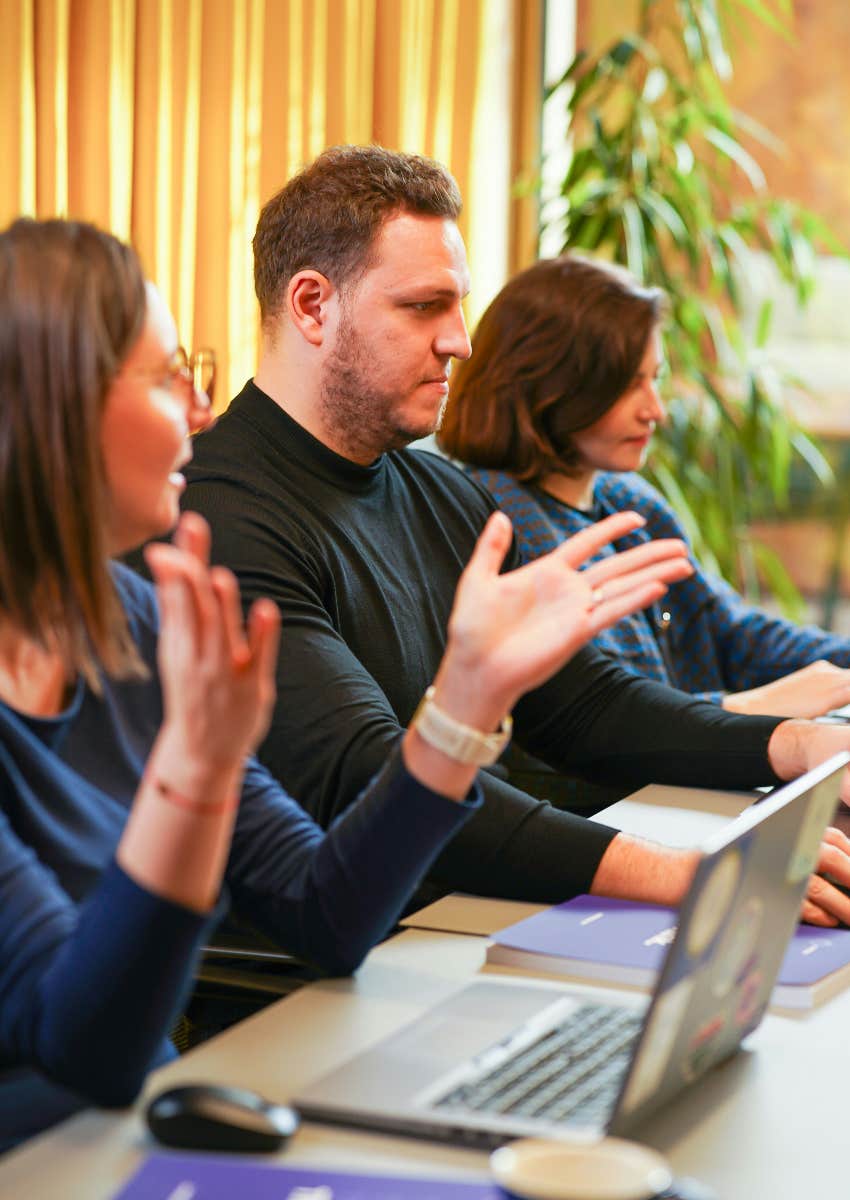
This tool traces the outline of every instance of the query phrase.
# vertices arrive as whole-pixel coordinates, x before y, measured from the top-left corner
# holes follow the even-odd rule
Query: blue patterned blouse
[[[745,602],[727,583],[708,574],[697,562],[691,578],[672,585],[661,603],[625,619],[596,639],[598,646],[635,674],[650,677],[719,704],[724,694],[759,687],[821,658],[845,667],[850,666],[850,641],[811,627],[802,627],[767,614]],[[502,510],[511,518],[521,554],[527,561],[547,552],[593,522],[618,511],[635,510],[646,519],[645,527],[614,544],[623,550],[653,538],[686,537],[678,518],[661,494],[636,473],[599,473],[595,485],[593,510],[588,512],[576,509],[500,471],[467,467],[465,471],[491,493]],[[597,557],[615,552],[608,546]]]

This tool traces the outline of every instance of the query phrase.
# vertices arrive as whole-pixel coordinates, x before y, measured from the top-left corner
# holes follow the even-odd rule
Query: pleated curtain
[[[452,169],[466,197],[462,229],[468,241],[473,277],[470,318],[480,311],[511,269],[528,261],[534,250],[534,206],[511,192],[517,174],[534,172],[540,93],[541,0],[0,0],[0,224],[19,214],[77,216],[108,227],[137,247],[148,273],[168,296],[186,346],[212,345],[220,358],[217,408],[255,371],[258,337],[250,245],[260,206],[298,168],[330,144],[365,141],[436,156]]]

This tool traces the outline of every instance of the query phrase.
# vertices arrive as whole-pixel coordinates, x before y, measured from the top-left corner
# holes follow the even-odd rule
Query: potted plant
[[[762,354],[771,327],[771,296],[762,298],[745,335],[743,282],[752,275],[754,254],[766,255],[803,305],[811,294],[816,249],[842,250],[824,223],[812,213],[768,193],[762,168],[742,137],[776,148],[774,137],[731,106],[723,88],[732,71],[725,20],[747,11],[788,35],[786,4],[764,0],[640,0],[637,28],[616,38],[597,55],[580,52],[548,93],[546,103],[564,106],[571,157],[560,187],[564,205],[553,219],[564,249],[603,255],[627,266],[642,282],[663,287],[671,301],[665,340],[669,371],[665,386],[669,415],[647,472],[677,510],[701,559],[753,597],[764,579],[790,612],[800,600],[778,556],[749,535],[752,518],[787,506],[792,466],[822,488],[832,484],[832,472],[818,444],[799,427],[786,407],[782,380]]]

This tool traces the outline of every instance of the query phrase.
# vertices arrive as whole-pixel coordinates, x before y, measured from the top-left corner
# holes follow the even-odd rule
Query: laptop
[[[762,800],[708,840],[675,929],[669,930],[670,947],[652,996],[494,978],[467,984],[401,1029],[304,1088],[293,1100],[303,1117],[490,1148],[514,1137],[537,1136],[594,1140],[606,1133],[629,1135],[650,1114],[735,1051],[763,1017],[789,941],[796,926],[808,878],[816,862],[822,834],[836,807],[841,778],[850,755],[843,752]]]

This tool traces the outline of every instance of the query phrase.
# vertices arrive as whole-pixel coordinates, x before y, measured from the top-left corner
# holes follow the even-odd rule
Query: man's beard
[[[435,419],[426,426],[405,422],[398,414],[400,397],[396,391],[383,391],[374,386],[370,377],[370,361],[362,339],[353,326],[349,314],[344,313],[340,321],[336,343],[325,364],[319,404],[322,422],[338,446],[344,447],[346,456],[356,461],[369,463],[387,451],[401,448],[436,431],[441,423],[445,404],[440,409]]]

